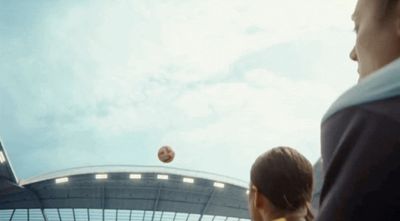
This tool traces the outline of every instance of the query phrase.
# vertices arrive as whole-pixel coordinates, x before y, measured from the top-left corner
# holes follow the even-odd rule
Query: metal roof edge
[[[196,178],[212,180],[224,183],[238,186],[244,188],[248,189],[248,182],[235,178],[208,172],[193,170],[172,167],[158,166],[131,165],[98,165],[96,166],[92,166],[78,167],[56,171],[47,173],[22,180],[18,183],[21,185],[26,185],[38,182],[57,178],[62,177],[87,174],[106,173],[158,173],[173,174],[191,177],[192,178]]]

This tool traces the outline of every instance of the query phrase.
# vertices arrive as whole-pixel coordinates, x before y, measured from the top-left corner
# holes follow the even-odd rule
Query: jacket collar
[[[326,121],[329,118],[336,113],[346,108],[361,104],[385,99],[393,97],[400,95],[400,58],[399,58],[370,75],[348,90],[341,95],[330,107],[324,116],[322,122]]]

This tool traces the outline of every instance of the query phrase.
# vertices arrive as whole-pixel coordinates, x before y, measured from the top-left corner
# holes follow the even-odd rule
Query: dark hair
[[[381,2],[381,10],[380,10],[382,13],[382,17],[385,18],[392,14],[392,10],[394,10],[395,6],[395,4],[399,1],[397,0],[380,0]]]
[[[313,171],[311,163],[302,155],[291,147],[276,147],[259,156],[254,163],[251,169],[251,181],[263,195],[267,197],[276,208],[283,211],[293,212],[299,209],[306,207],[308,213],[305,220],[310,221],[314,218],[310,207],[310,203],[312,195],[313,181]]]

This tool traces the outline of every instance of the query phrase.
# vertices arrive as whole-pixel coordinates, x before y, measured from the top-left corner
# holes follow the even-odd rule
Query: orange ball
[[[171,147],[169,146],[163,146],[159,149],[158,154],[158,156],[159,160],[165,163],[169,163],[170,162],[174,159],[175,155],[175,153]]]

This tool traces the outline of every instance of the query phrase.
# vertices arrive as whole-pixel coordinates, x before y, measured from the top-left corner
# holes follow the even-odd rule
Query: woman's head
[[[276,218],[300,214],[300,216],[311,218],[310,210],[307,215],[308,206],[311,199],[313,184],[313,173],[312,166],[306,158],[294,149],[287,147],[277,147],[259,156],[254,163],[251,170],[251,190],[249,196],[249,205],[251,215],[254,221],[267,220],[271,218]],[[268,216],[267,218],[262,216]]]

